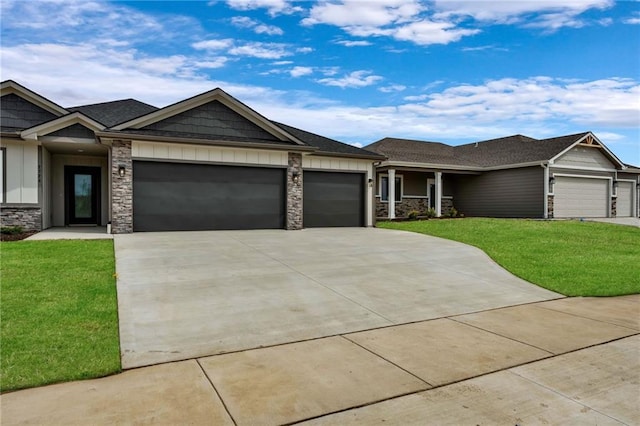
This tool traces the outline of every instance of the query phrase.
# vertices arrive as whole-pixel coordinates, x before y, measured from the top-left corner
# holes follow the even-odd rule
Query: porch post
[[[388,219],[395,219],[395,169],[389,169],[388,172]]]
[[[435,172],[435,208],[437,217],[441,217],[442,213],[442,172]]]

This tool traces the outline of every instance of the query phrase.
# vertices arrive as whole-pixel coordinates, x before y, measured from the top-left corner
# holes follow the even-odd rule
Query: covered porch
[[[415,167],[389,166],[381,165],[377,170],[376,189],[375,193],[376,217],[380,220],[406,218],[413,212],[420,216],[442,217],[450,214],[455,207],[455,176],[462,171]]]

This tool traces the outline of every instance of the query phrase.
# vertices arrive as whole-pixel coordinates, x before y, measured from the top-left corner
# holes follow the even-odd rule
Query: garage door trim
[[[631,184],[631,197],[630,201],[631,205],[631,212],[630,210],[631,216],[629,217],[638,217],[638,212],[636,211],[637,207],[637,199],[636,201],[637,194],[637,190],[635,190],[636,186],[636,181],[629,179],[617,179],[618,182],[622,182]],[[615,198],[618,199],[620,187],[618,186],[615,191]],[[628,216],[623,216],[626,217]]]
[[[573,174],[559,173],[553,172],[552,175],[555,179],[557,177],[578,178],[591,179],[608,180],[608,187],[606,197],[608,198],[606,204],[606,217],[611,217],[611,199],[612,189],[613,177],[609,176],[583,175],[577,174]],[[553,192],[547,193],[555,197],[556,185],[558,185],[557,180],[553,187]],[[554,212],[554,216],[556,215]]]

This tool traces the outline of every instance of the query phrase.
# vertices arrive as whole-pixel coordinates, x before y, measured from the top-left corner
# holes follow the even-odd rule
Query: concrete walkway
[[[78,226],[76,227],[55,227],[46,229],[35,234],[25,239],[26,240],[49,240],[72,239],[113,239],[113,235],[106,232],[106,227],[88,226]]]
[[[336,425],[355,424],[436,424],[440,425],[515,424],[567,424],[636,425],[640,423],[640,295],[611,298],[571,298],[528,304],[281,345],[141,368],[106,378],[68,383],[0,395],[2,425],[43,424],[52,425],[120,424],[269,425],[299,423]]]
[[[617,218],[596,218],[584,219],[590,221],[607,223],[621,225],[640,227],[640,218],[628,217],[621,217]]]
[[[337,335],[388,326],[563,297],[517,278],[500,267],[479,249],[456,242],[414,233],[370,228],[335,228],[331,229],[310,229],[293,232],[280,230],[144,233],[115,236],[115,245],[120,332],[123,368],[130,368]]]

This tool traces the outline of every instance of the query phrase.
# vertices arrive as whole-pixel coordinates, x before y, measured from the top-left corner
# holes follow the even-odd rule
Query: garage
[[[559,176],[556,175],[554,189],[554,217],[607,217],[609,209],[609,184],[610,180],[606,178],[594,178]]]
[[[364,226],[364,173],[352,173],[309,171],[303,171],[303,224],[304,228],[321,227],[359,227]]]
[[[282,168],[270,168],[180,163],[140,161],[133,161],[133,231],[179,231],[202,230],[259,229],[280,229],[285,227],[285,178],[286,170]]]
[[[619,180],[617,190],[616,217],[629,217],[633,216],[633,196],[634,182],[620,181]]]

